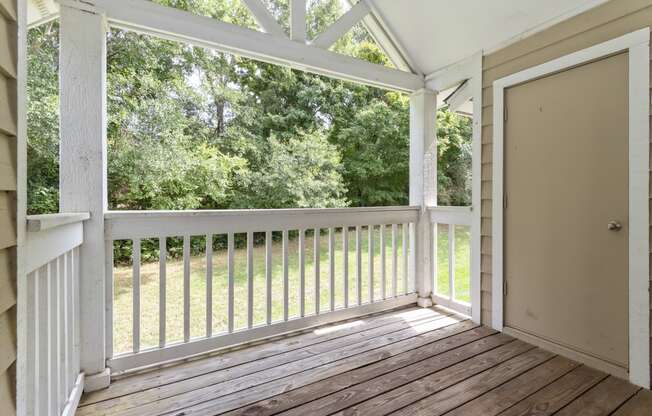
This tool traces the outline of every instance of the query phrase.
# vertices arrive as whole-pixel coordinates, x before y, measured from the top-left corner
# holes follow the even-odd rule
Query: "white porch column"
[[[90,212],[92,218],[84,224],[84,242],[80,249],[80,348],[81,370],[86,373],[85,390],[90,391],[106,387],[110,381],[110,374],[106,367],[105,344],[105,271],[104,215],[107,208],[106,95],[106,46],[107,26],[105,17],[82,2],[68,0],[61,3],[60,24],[60,103],[61,122],[60,169],[60,211],[65,212]]]
[[[437,93],[431,90],[423,89],[412,94],[410,98],[410,205],[422,207],[418,223],[414,227],[413,250],[411,254],[413,258],[411,262],[414,272],[419,305],[423,307],[432,306],[432,270],[431,223],[426,207],[437,205],[437,159],[436,126]]]

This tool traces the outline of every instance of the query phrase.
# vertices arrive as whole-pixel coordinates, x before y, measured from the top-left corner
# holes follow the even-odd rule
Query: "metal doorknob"
[[[608,230],[613,231],[619,231],[622,229],[622,225],[620,222],[616,221],[610,221],[608,224]]]

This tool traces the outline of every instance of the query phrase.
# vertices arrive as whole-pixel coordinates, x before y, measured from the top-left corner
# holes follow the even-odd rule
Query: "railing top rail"
[[[472,219],[472,207],[461,207],[443,206],[441,207],[428,207],[428,209],[430,216],[432,222],[437,223],[455,225],[471,225]]]
[[[89,214],[85,213],[77,214],[56,214],[48,215],[28,216],[27,221],[27,229],[26,252],[28,253],[26,263],[26,271],[30,273],[38,268],[47,264],[58,257],[79,246],[83,243],[83,221],[89,219]]]
[[[90,218],[90,213],[58,213],[56,214],[32,215],[27,216],[27,232],[39,232],[74,223],[82,222]]]
[[[213,211],[176,211],[110,212],[105,215],[105,235],[108,240],[167,237],[177,236],[275,231],[351,226],[412,223],[418,219],[419,207],[378,207],[376,208],[322,209],[239,210]]]
[[[181,217],[185,218],[190,217],[233,217],[257,215],[255,216],[271,215],[298,214],[318,215],[323,214],[345,214],[375,212],[396,212],[417,211],[421,208],[417,206],[393,206],[389,207],[372,207],[350,208],[301,208],[279,209],[244,209],[222,210],[179,210],[169,211],[159,210],[137,211],[110,211],[105,214],[105,219],[117,219],[135,217]]]
[[[462,207],[458,206],[438,206],[434,207],[427,207],[428,211],[433,212],[453,212],[463,214],[468,213],[468,214],[472,213],[472,207],[470,206],[466,206]]]

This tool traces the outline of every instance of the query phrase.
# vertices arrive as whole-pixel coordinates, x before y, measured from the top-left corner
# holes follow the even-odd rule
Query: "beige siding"
[[[16,351],[16,248],[16,171],[17,167],[16,156],[16,81],[15,77],[17,68],[16,40],[17,30],[15,18],[16,14],[16,0],[0,0],[0,415],[15,415],[15,373]]]
[[[612,0],[603,5],[523,40],[506,48],[486,56],[483,65],[483,88],[482,177],[482,321],[489,326],[491,322],[492,261],[491,257],[492,243],[492,231],[491,227],[492,213],[492,192],[493,94],[492,85],[495,80],[525,69],[614,38],[645,27],[652,27],[652,0]]]

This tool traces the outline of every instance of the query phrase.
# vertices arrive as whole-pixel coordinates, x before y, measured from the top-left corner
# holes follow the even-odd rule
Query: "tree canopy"
[[[409,102],[404,95],[306,73],[227,54],[113,28],[107,38],[108,159],[109,203],[112,210],[325,207],[403,205],[408,203]],[[58,211],[58,23],[52,22],[29,31],[28,100],[28,200],[30,214]],[[439,112],[439,188],[441,205],[469,205],[470,197],[471,122],[465,118],[444,110]],[[239,0],[162,0],[158,2],[255,29],[255,21]],[[386,57],[360,25],[334,44],[333,50],[379,64],[390,65]],[[308,30],[311,37],[320,32],[343,13],[340,0],[310,1]],[[265,0],[282,25],[287,27],[288,0]]]

